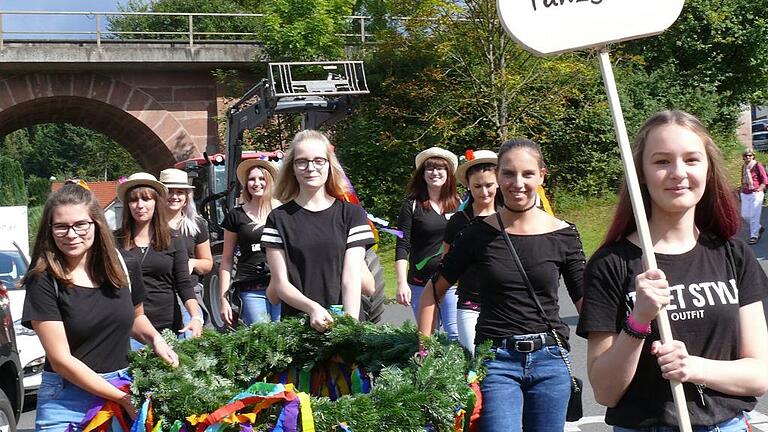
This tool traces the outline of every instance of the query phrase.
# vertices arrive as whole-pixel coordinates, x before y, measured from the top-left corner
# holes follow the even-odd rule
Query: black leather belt
[[[502,338],[489,338],[485,340],[491,340],[493,348],[499,348],[516,351],[522,353],[530,353],[538,350],[545,346],[557,346],[557,341],[550,335],[546,335],[543,342],[542,338],[528,339],[519,339],[514,337]]]

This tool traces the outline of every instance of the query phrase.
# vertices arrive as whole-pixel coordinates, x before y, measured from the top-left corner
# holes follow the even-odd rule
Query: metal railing
[[[86,36],[86,40],[78,39],[76,41],[94,43],[100,48],[103,42],[115,43],[156,41],[169,42],[186,42],[190,48],[195,46],[195,42],[204,40],[208,42],[244,42],[259,43],[258,34],[253,32],[235,32],[195,31],[195,22],[212,17],[235,19],[240,18],[264,18],[266,14],[230,13],[176,13],[154,12],[96,12],[74,11],[10,11],[0,10],[0,50],[6,41],[51,41],[50,37],[56,36],[55,40],[74,40],[73,36]],[[83,16],[94,20],[94,26],[76,30],[29,29],[25,30],[6,30],[3,25],[6,16],[16,15],[63,16]],[[101,27],[111,18],[132,16],[163,17],[181,18],[186,20],[187,31],[118,31],[106,30]],[[366,29],[372,18],[368,16],[353,15],[343,17],[350,22],[349,32],[336,35],[340,37],[350,38],[356,43],[365,44],[371,42],[373,37]],[[12,36],[33,36],[47,37],[50,39],[14,38]],[[136,39],[135,36],[150,36],[143,39]],[[395,17],[391,19],[401,20],[409,18]],[[211,37],[223,38],[217,40]]]

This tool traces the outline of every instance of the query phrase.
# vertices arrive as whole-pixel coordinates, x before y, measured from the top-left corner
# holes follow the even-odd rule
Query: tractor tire
[[[203,279],[203,289],[204,303],[210,314],[210,324],[216,331],[224,331],[227,327],[221,317],[220,311],[221,307],[219,289],[219,281],[220,257],[214,257],[214,264],[212,270]]]
[[[375,324],[380,322],[384,311],[385,303],[385,292],[384,294],[385,282],[384,275],[380,260],[373,248],[369,248],[366,252],[365,258],[369,269],[374,277],[375,285],[375,293],[371,296],[362,296],[361,303],[361,307],[360,320],[370,322]]]

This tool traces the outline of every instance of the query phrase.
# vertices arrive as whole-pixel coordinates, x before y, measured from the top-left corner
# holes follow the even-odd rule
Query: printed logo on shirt
[[[738,287],[735,279],[730,279],[728,283],[721,281],[705,281],[686,285],[682,284],[671,286],[670,304],[666,308],[670,321],[679,321],[697,319],[703,319],[707,308],[722,305],[739,305]],[[637,294],[633,291],[626,294],[627,311],[631,311]]]
[[[261,251],[261,247],[260,243],[254,243],[256,244],[252,244],[251,247],[252,252],[256,252]]]

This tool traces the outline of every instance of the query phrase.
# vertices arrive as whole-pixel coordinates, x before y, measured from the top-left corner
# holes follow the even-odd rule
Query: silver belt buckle
[[[535,340],[516,340],[514,346],[516,351],[523,353],[529,353],[535,350]]]

